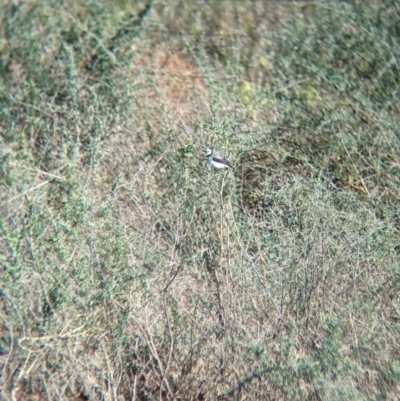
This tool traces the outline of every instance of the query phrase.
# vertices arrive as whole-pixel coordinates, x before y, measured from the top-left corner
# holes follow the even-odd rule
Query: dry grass
[[[145,4],[73,2],[64,5],[49,0],[41,4],[7,2],[2,7],[0,75],[1,118],[0,191],[0,278],[0,334],[1,398],[5,400],[321,400],[398,399],[400,378],[399,351],[399,108],[398,104],[400,47],[397,41],[400,13],[395,1],[297,3],[252,1],[249,7],[230,1],[151,3],[146,13]],[[210,143],[225,152],[235,171],[219,172],[207,170],[202,151]]]

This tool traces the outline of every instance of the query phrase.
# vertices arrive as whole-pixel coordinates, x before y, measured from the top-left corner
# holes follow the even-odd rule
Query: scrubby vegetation
[[[0,164],[0,332],[1,400],[394,400],[400,397],[400,102],[400,7],[395,0],[292,2],[239,1],[103,2],[91,1],[5,1],[0,5]],[[206,167],[203,151],[209,144],[218,147],[235,167],[233,172],[212,171]]]

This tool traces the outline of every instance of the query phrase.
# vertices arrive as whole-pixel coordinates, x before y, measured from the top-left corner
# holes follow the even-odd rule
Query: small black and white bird
[[[214,147],[208,147],[205,152],[207,161],[207,164],[213,167],[214,168],[220,169],[227,168],[231,168],[232,170],[232,166],[225,160],[221,154],[214,149]]]

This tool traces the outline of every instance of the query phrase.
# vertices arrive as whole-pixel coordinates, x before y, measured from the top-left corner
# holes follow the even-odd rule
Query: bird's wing
[[[232,166],[225,160],[221,158],[218,158],[214,156],[213,159],[216,162],[221,163],[229,167],[230,168],[232,168]]]

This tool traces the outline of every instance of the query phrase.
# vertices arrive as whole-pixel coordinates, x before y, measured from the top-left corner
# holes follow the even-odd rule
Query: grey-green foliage
[[[257,29],[220,39],[218,19],[209,19],[210,11],[222,15],[229,6],[241,22],[241,2],[212,2],[209,9],[188,1],[189,12],[176,3],[156,9],[168,29],[176,23],[184,29],[176,42],[196,59],[209,87],[208,107],[200,122],[182,124],[186,142],[180,143],[162,118],[159,103],[147,114],[150,104],[137,103],[129,71],[134,36],[150,43],[155,32],[141,29],[152,3],[136,14],[125,1],[116,12],[111,3],[83,1],[71,9],[51,0],[21,7],[11,1],[2,10],[0,73],[2,146],[0,175],[1,195],[0,241],[2,329],[0,340],[1,354],[9,356],[4,371],[11,400],[14,384],[26,397],[37,388],[50,399],[66,399],[71,395],[90,399],[132,398],[134,390],[138,399],[217,398],[218,394],[237,399],[388,399],[398,394],[399,283],[398,120],[399,55],[397,3],[393,1],[289,3],[290,17],[278,32],[264,34],[269,43],[261,50],[272,68],[255,71],[263,77],[244,97],[234,88],[254,73],[249,49],[257,49]],[[260,159],[241,177],[240,168],[226,174],[205,169],[198,137],[211,139],[229,150],[230,156],[265,150],[272,156],[269,166]],[[253,179],[249,197],[257,202],[257,215],[244,200],[245,181]],[[194,32],[198,20],[209,23],[207,31]],[[141,136],[135,132],[134,118],[140,118]],[[150,78],[154,71],[145,64],[141,67]],[[259,117],[273,109],[275,119]],[[21,361],[24,371],[14,374]],[[147,130],[155,137],[145,141]],[[226,43],[237,44],[227,52]]]
[[[398,17],[394,2],[327,2],[305,5],[302,15],[295,12],[279,34],[278,56],[273,59],[274,67],[267,75],[269,86],[267,96],[271,97],[271,89],[278,100],[279,110],[282,114],[282,122],[278,128],[271,124],[278,142],[304,163],[325,174],[340,184],[344,182],[363,187],[365,191],[384,191],[383,186],[394,192],[398,184],[398,117],[399,113],[398,100],[400,78],[398,35]],[[289,137],[281,135],[288,131],[294,133]]]

